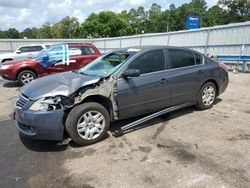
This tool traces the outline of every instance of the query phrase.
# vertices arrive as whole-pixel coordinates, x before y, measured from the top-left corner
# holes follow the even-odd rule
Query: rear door
[[[98,57],[99,57],[99,53],[98,55],[95,50],[91,47],[85,46],[69,46],[70,56],[70,61],[67,68],[69,69],[67,70],[75,70],[80,68],[86,65],[91,62]]]
[[[124,118],[131,117],[156,111],[166,107],[171,104],[171,91],[168,82],[166,78],[166,70],[165,55],[163,49],[146,52],[138,57],[129,65],[127,69],[139,69],[141,74],[139,77],[133,77],[125,79],[123,78],[119,78],[117,83],[118,93],[118,103],[119,115],[121,119]]]
[[[65,67],[67,71],[79,69],[82,61],[84,57],[83,53],[82,52],[81,46],[69,46],[69,62],[66,63]]]
[[[196,101],[196,97],[199,90],[200,85],[204,75],[205,69],[203,57],[201,55],[197,54],[192,51],[188,50],[176,49],[169,49],[168,52],[168,65],[169,73],[168,71],[169,80],[172,90],[172,105],[180,104],[188,102],[194,102]]]

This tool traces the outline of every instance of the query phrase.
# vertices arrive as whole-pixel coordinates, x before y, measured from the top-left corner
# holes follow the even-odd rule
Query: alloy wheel
[[[214,102],[215,98],[215,90],[213,86],[209,85],[210,86],[206,86],[203,91],[202,94],[202,100],[204,104],[204,105],[208,106],[212,104]]]
[[[102,113],[101,113],[97,111],[88,111],[82,115],[79,119],[78,123],[77,124],[77,132],[80,137],[86,140],[92,140],[100,136],[103,131],[105,127],[105,119]]]
[[[25,84],[29,83],[30,82],[35,79],[33,75],[30,73],[23,73],[25,74],[21,75],[21,81]]]

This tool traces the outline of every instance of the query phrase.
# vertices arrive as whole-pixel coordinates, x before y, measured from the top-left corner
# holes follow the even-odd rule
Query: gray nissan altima
[[[74,142],[81,145],[86,145],[94,143],[102,139],[107,132],[111,122],[145,114],[156,113],[165,109],[179,109],[183,107],[194,105],[203,110],[211,108],[213,105],[217,96],[224,92],[228,84],[228,73],[224,64],[215,61],[200,53],[186,48],[163,46],[141,46],[121,49],[105,54],[86,66],[78,70],[56,74],[37,79],[21,88],[21,91],[14,108],[14,117],[17,123],[16,126],[20,134],[33,139],[46,140],[62,140],[65,132],[71,137]]]

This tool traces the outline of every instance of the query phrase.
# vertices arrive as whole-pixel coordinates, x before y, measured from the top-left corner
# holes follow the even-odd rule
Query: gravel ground
[[[213,108],[205,111],[199,111],[192,107],[186,108],[160,117],[147,123],[143,128],[130,132],[117,139],[111,135],[101,142],[87,147],[78,147],[69,140],[62,143],[32,141],[20,138],[15,128],[15,123],[11,118],[11,108],[20,89],[10,82],[0,79],[0,128],[0,187],[84,187],[177,187],[250,187],[250,86],[250,74],[230,74],[230,83],[228,89],[217,100]],[[117,122],[112,128],[120,127],[124,122]]]

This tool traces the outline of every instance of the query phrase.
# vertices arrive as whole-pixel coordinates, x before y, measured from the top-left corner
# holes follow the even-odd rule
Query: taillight
[[[221,62],[219,62],[219,66],[224,70],[227,72],[228,72],[228,70],[225,64]]]

